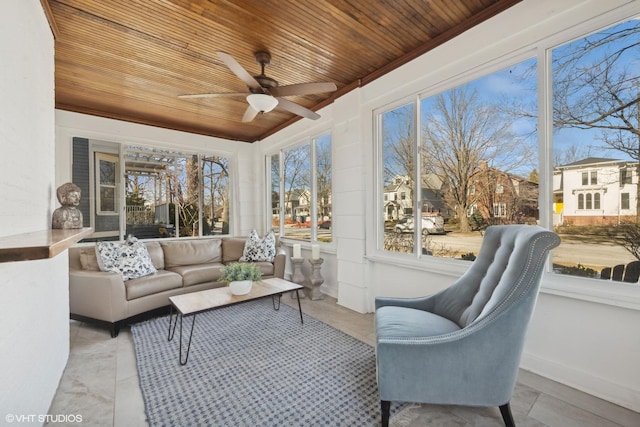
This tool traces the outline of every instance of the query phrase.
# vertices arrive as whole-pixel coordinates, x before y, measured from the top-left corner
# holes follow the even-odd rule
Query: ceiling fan
[[[250,122],[260,113],[266,113],[278,108],[306,118],[317,120],[320,115],[298,104],[283,98],[285,96],[298,96],[336,91],[338,87],[333,83],[327,82],[295,84],[280,86],[277,81],[265,75],[265,66],[270,63],[271,57],[269,53],[261,51],[255,53],[255,59],[261,66],[261,75],[251,76],[231,55],[218,50],[217,54],[229,69],[248,86],[249,94],[244,92],[236,93],[210,93],[177,95],[181,98],[192,98],[245,96],[249,105],[243,117],[241,122]]]

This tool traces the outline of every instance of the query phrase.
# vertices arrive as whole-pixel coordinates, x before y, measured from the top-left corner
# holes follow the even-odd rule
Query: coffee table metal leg
[[[172,329],[173,309],[173,305],[170,305],[169,318],[169,328],[167,340],[170,341],[173,339],[175,333],[175,329],[178,321],[178,313],[176,310],[176,319],[174,324],[173,322],[173,327]]]
[[[296,298],[298,303],[300,316],[301,322],[303,325],[303,318],[302,313],[300,300],[299,293],[298,289],[295,290],[296,294]]]
[[[182,357],[182,342],[183,320],[184,316],[180,313],[180,333],[179,356],[179,361],[182,366],[186,365],[188,360],[193,331],[195,323],[196,318],[196,314],[193,315],[193,318],[190,332],[185,357],[183,362]],[[177,323],[177,318],[176,321]]]
[[[273,295],[272,297],[272,301],[274,310],[279,311],[281,300],[282,293],[277,295]],[[276,305],[276,301],[277,299],[277,303]]]

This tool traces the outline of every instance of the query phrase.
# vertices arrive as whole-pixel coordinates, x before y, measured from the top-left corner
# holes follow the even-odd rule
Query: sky
[[[468,83],[468,87],[477,91],[480,100],[488,102],[519,102],[531,111],[535,110],[537,102],[535,65],[537,61],[533,58]],[[582,157],[604,157],[627,160],[631,158],[624,153],[609,148],[600,140],[601,130],[589,130],[564,128],[555,130],[553,136],[554,152],[561,154],[572,146],[577,146]],[[619,52],[621,47],[640,45],[640,21],[631,20],[603,30],[591,36],[590,39],[599,39],[605,34],[614,34],[620,30],[633,28],[638,30],[622,40],[599,47],[586,56],[579,66],[587,66],[603,56],[610,56],[612,52]],[[626,50],[617,63],[617,71],[624,70],[638,88],[640,84],[640,57],[637,46],[635,49]],[[537,150],[536,119],[522,118],[513,121],[511,128],[516,135],[524,136],[529,135],[524,142]],[[581,38],[553,50],[554,59],[583,42],[585,38]],[[423,111],[428,110],[429,99],[425,99],[422,105]],[[538,159],[532,159],[534,164]],[[629,96],[636,96],[634,92]],[[573,72],[578,72],[574,67]]]

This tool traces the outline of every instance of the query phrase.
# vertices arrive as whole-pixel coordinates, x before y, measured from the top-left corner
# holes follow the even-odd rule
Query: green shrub
[[[233,281],[249,280],[256,281],[261,280],[262,274],[257,266],[251,263],[237,262],[224,267],[221,269],[222,275],[219,280],[224,283],[229,283]]]

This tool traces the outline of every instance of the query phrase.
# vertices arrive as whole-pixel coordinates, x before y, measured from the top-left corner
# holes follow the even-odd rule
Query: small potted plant
[[[261,279],[262,273],[256,265],[251,263],[237,262],[226,266],[221,270],[222,274],[220,281],[228,284],[233,295],[244,295],[250,292],[253,281],[257,281]]]

